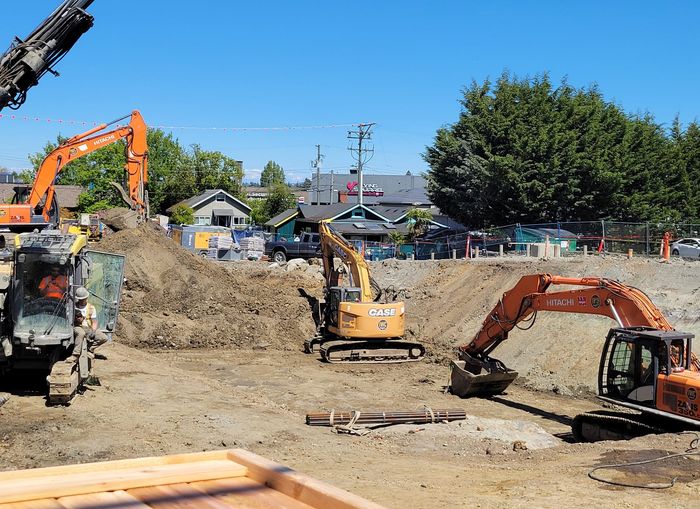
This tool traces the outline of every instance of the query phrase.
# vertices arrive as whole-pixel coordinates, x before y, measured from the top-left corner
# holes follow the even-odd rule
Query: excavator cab
[[[688,389],[692,397],[700,387],[694,387],[698,378],[695,374],[689,377],[693,334],[674,331],[665,331],[642,327],[611,329],[606,339],[600,365],[598,382],[600,398],[630,407],[664,408],[675,413],[679,410],[678,396],[687,400]],[[683,384],[677,386],[674,379]],[[697,396],[690,400],[691,406]],[[661,401],[657,401],[657,395],[661,396]]]

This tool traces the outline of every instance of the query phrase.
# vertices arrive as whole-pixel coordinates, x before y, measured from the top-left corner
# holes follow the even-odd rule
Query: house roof
[[[393,204],[406,205],[427,205],[432,203],[431,199],[428,197],[424,188],[416,188],[412,189],[402,189],[390,194],[386,194],[378,199],[377,202],[381,205]]]
[[[337,204],[325,205],[312,205],[300,204],[297,208],[304,219],[315,222],[319,222],[325,220],[333,219],[357,207],[359,204],[335,203]]]
[[[390,206],[376,205],[371,207],[371,210],[381,215],[394,222],[404,217],[413,207],[409,206]]]
[[[392,232],[398,232],[404,235],[408,233],[408,224],[393,224],[389,222],[375,221],[364,221],[352,221],[333,222],[332,225],[333,230],[343,234],[368,235],[387,235]]]
[[[275,228],[279,226],[283,223],[292,218],[296,216],[299,212],[297,208],[292,208],[285,211],[275,216],[269,220],[264,224],[266,226],[275,227]]]
[[[183,205],[195,209],[197,206],[220,193],[223,193],[231,199],[236,202],[249,212],[251,211],[251,207],[231,194],[221,189],[208,189],[202,193],[180,202],[173,205],[166,210],[166,212],[171,212],[178,206]]]
[[[56,194],[56,198],[60,207],[72,209],[77,208],[80,194],[86,191],[85,189],[80,186],[70,185],[55,185]],[[14,195],[14,187],[23,184],[13,183],[2,183],[0,186],[0,201],[8,204]]]
[[[384,221],[391,221],[386,217],[372,207],[367,206],[354,203],[337,203],[329,205],[306,205],[300,204],[298,208],[303,219],[308,222],[319,222],[323,220],[334,220],[347,213],[361,206],[366,211]],[[361,221],[365,221],[367,219],[357,218]]]

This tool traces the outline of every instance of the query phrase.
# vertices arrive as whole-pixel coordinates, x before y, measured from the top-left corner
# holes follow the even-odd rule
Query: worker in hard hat
[[[50,273],[41,279],[38,288],[41,297],[46,298],[62,300],[67,290],[68,284],[68,280],[66,274],[61,274],[59,265],[52,265],[50,269]]]
[[[87,289],[83,287],[78,287],[75,292],[75,308],[74,331],[75,342],[73,354],[76,358],[79,357],[83,346],[83,342],[87,339],[87,350],[92,353],[109,340],[98,328],[97,312],[93,304],[88,303],[89,293]],[[106,359],[105,355],[96,354],[94,357]]]

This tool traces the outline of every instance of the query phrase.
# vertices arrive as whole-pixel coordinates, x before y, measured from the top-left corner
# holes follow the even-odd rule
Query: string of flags
[[[360,123],[349,123],[347,124],[340,124],[289,126],[259,127],[223,127],[189,126],[159,125],[149,124],[149,127],[170,130],[187,130],[210,131],[232,132],[253,131],[281,131],[304,130],[347,128],[356,127]],[[14,114],[4,114],[0,113],[0,120],[21,121],[27,122],[82,126],[89,127],[96,127],[104,122],[64,119],[56,119]]]

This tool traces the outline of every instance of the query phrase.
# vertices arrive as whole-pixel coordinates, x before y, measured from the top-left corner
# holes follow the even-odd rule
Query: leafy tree
[[[265,211],[266,203],[266,199],[252,199],[248,201],[248,204],[251,208],[250,216],[253,223],[257,225],[262,225],[268,221],[271,216],[268,216]]]
[[[391,231],[388,236],[391,242],[397,246],[402,244],[404,243],[406,239],[405,239],[404,235],[397,231]]]
[[[163,212],[169,207],[185,199],[212,188],[220,188],[240,198],[243,171],[241,163],[219,152],[207,151],[195,144],[189,152],[181,146],[178,140],[160,130],[149,129],[147,136],[149,154],[148,163],[149,184],[148,189],[152,212]],[[55,181],[59,184],[79,185],[88,190],[79,197],[79,211],[93,211],[123,205],[122,199],[109,182],[123,182],[125,158],[124,151],[125,143],[120,141],[77,159],[66,165]],[[48,153],[67,139],[59,136],[55,143],[50,142],[39,152],[29,156],[34,169],[21,174],[25,182],[32,182],[39,166]]]
[[[409,236],[412,240],[424,234],[428,231],[432,218],[432,214],[429,210],[415,208],[408,211],[406,215],[409,225],[408,229],[409,231]]]
[[[276,184],[271,187],[270,192],[264,202],[263,213],[266,218],[264,222],[286,210],[297,207],[296,197],[285,184]]]
[[[273,161],[269,161],[265,166],[261,173],[260,182],[261,187],[270,187],[276,184],[285,184],[285,176],[283,168],[277,163]]]
[[[605,101],[597,88],[575,89],[565,81],[555,88],[546,74],[534,78],[518,79],[505,73],[496,82],[472,83],[464,92],[462,102],[463,109],[456,123],[437,131],[433,145],[426,148],[424,156],[430,167],[428,174],[428,192],[435,204],[444,212],[465,224],[477,227],[520,222],[548,222],[558,220],[597,220],[603,218],[630,220],[652,220],[697,215],[697,204],[682,210],[673,202],[688,191],[693,165],[679,161],[680,151],[677,146],[684,141],[690,131],[669,137],[650,115],[629,116],[616,105]]]
[[[194,212],[192,208],[185,205],[177,205],[173,211],[171,218],[171,223],[177,224],[190,225],[194,223]]]

